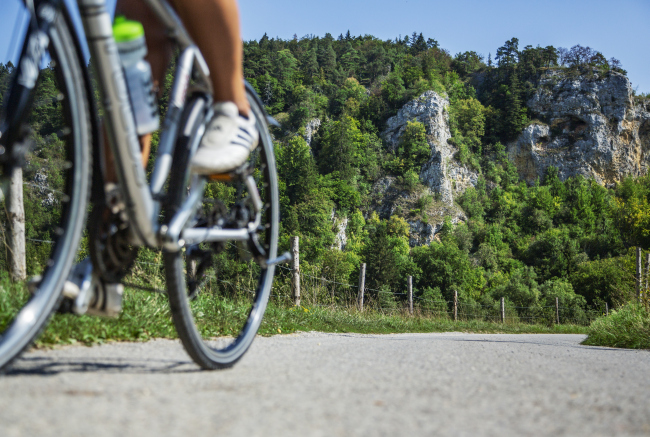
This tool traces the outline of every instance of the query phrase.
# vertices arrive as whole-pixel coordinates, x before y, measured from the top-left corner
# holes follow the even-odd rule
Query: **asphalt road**
[[[436,334],[368,335],[308,333],[257,339],[246,356],[231,370],[213,372],[199,371],[176,341],[160,340],[143,343],[116,343],[90,348],[81,346],[27,353],[8,374],[0,377],[0,436],[259,436],[553,436],[650,435],[650,352],[580,346],[582,335],[524,335]]]

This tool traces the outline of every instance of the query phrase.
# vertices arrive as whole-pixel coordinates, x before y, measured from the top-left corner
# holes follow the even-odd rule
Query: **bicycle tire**
[[[8,290],[0,286],[0,371],[5,370],[14,359],[29,346],[42,331],[62,298],[63,285],[72,266],[84,227],[87,206],[90,195],[91,161],[90,150],[93,128],[82,57],[79,53],[67,15],[62,10],[48,31],[52,74],[42,74],[38,84],[45,89],[55,85],[57,103],[52,100],[39,101],[37,93],[31,108],[32,114],[48,111],[62,116],[59,126],[54,121],[51,127],[57,131],[56,138],[51,135],[44,139],[39,135],[45,131],[39,123],[32,125],[34,149],[27,154],[24,179],[35,177],[34,182],[23,182],[27,205],[25,209],[26,228],[27,280],[13,282]],[[41,276],[33,292],[27,291],[29,280]],[[6,214],[1,214],[1,228],[6,229],[9,224]],[[45,199],[37,202],[47,192]],[[29,122],[35,121],[30,115]],[[36,254],[33,259],[28,254]]]
[[[227,259],[229,267],[245,268],[242,260],[238,259],[243,250],[226,247],[217,255],[211,249],[208,264],[215,276],[208,275],[206,270],[201,272],[201,278],[209,278],[196,297],[196,278],[191,274],[197,270],[187,267],[191,247],[178,252],[165,252],[164,257],[167,288],[173,320],[178,334],[186,351],[201,368],[210,370],[230,367],[238,361],[249,348],[258,330],[270,296],[274,273],[274,265],[263,268],[257,264],[248,266],[251,277],[250,283],[257,283],[252,299],[247,298],[248,291],[235,290],[224,285],[223,274],[233,274],[224,270]],[[267,259],[276,258],[278,237],[279,213],[278,186],[272,140],[268,130],[264,108],[250,86],[247,86],[247,94],[260,134],[260,143],[250,159],[250,165],[257,164],[258,186],[262,187],[261,194],[265,204],[263,242]],[[186,185],[189,175],[187,148],[177,146],[168,194],[171,204],[168,212],[173,213],[186,195]],[[202,321],[220,319],[218,305],[234,305],[236,311],[242,307],[242,303],[250,306],[240,327],[231,337],[215,337],[229,331],[222,327],[217,334],[213,325],[207,325]],[[182,135],[178,145],[192,144],[192,140]],[[195,127],[185,128],[180,132],[197,132]],[[186,114],[191,114],[193,105],[189,105]],[[197,317],[201,318],[201,326],[197,326]],[[204,302],[214,303],[215,307],[209,306]],[[253,270],[258,277],[252,280]],[[222,270],[218,270],[217,263],[221,263]],[[192,119],[187,115],[182,119]],[[211,310],[214,314],[204,314]],[[188,286],[188,278],[192,284]],[[210,186],[205,192],[210,192]]]

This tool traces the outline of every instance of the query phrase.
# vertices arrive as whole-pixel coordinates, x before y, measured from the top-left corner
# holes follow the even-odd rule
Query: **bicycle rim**
[[[259,328],[270,295],[274,273],[274,267],[263,268],[251,259],[251,247],[227,242],[222,244],[204,244],[188,247],[179,252],[165,254],[166,279],[173,319],[178,333],[186,350],[196,363],[205,369],[214,369],[230,367],[242,357],[252,342]],[[262,217],[262,231],[259,236],[267,258],[275,258],[277,251],[279,206],[277,180],[272,142],[266,124],[266,114],[253,93],[249,90],[249,99],[260,133],[260,144],[249,160],[259,190],[265,205]],[[199,225],[229,215],[247,193],[237,183],[209,182],[204,200],[195,221]],[[187,191],[185,182],[174,186],[173,180],[188,180],[187,164],[183,175],[172,175],[170,190],[176,190],[176,195],[169,193],[179,203]],[[179,151],[177,155],[187,155],[186,151]]]
[[[82,233],[89,194],[90,166],[89,146],[92,140],[89,108],[82,69],[71,32],[63,15],[59,15],[50,32],[49,55],[52,61],[49,66],[41,71],[36,93],[28,120],[31,149],[27,154],[21,178],[14,179],[16,185],[22,188],[24,218],[24,263],[12,261],[23,257],[14,250],[19,247],[21,220],[10,213],[19,202],[16,195],[0,203],[0,305],[0,369],[4,368],[32,342],[46,325],[60,298],[62,289],[72,264]],[[20,274],[24,265],[25,278]]]

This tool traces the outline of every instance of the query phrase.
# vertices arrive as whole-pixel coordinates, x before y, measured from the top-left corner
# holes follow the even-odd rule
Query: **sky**
[[[323,36],[328,32],[335,36],[350,31],[352,35],[371,35],[384,40],[422,32],[425,38],[433,38],[452,54],[472,50],[485,56],[491,53],[493,58],[498,47],[513,37],[518,38],[520,49],[527,45],[564,47],[569,48],[577,43],[601,51],[606,58],[615,57],[621,61],[637,93],[650,93],[650,0],[376,0],[239,0],[243,40],[259,39],[266,33],[271,37],[289,38],[310,35]],[[4,62],[16,56],[17,48],[11,49],[12,36],[20,21],[19,0],[0,0],[0,59]],[[110,5],[116,0],[108,0]]]

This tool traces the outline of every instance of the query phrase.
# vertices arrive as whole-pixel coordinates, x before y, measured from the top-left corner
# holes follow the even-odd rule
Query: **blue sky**
[[[621,61],[634,87],[640,93],[650,93],[650,35],[648,31],[650,20],[650,0],[448,0],[444,1],[428,0],[240,0],[243,39],[260,39],[265,32],[271,37],[290,38],[295,34],[299,37],[311,34],[322,36],[327,32],[336,36],[349,30],[354,35],[370,34],[382,39],[392,39],[399,36],[410,35],[413,31],[422,32],[426,38],[433,38],[453,54],[469,50],[473,50],[486,56],[491,52],[493,57],[497,48],[512,37],[518,37],[521,49],[526,45],[570,47],[578,43],[600,51],[608,58],[615,57]],[[0,57],[4,63],[7,59],[8,48],[18,15],[18,0],[0,0]]]

